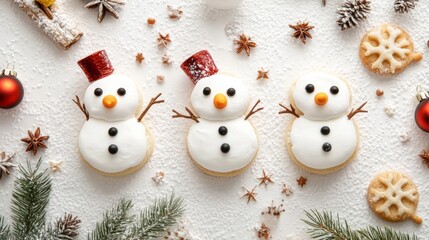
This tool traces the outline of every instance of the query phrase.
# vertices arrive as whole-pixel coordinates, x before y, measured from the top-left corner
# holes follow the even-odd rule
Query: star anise
[[[267,175],[264,169],[263,170],[263,176],[258,178],[256,178],[260,181],[259,185],[265,184],[266,187],[269,183],[274,183],[274,182],[271,178],[272,175]]]
[[[307,37],[311,39],[312,37],[311,33],[309,31],[315,27],[310,25],[309,26],[309,22],[304,22],[298,21],[296,25],[293,25],[289,24],[289,27],[293,29],[294,31],[291,36],[297,39],[300,39],[303,44],[306,44]]]
[[[251,40],[251,38],[246,36],[245,34],[241,34],[239,38],[240,39],[234,40],[234,43],[238,46],[236,50],[237,54],[240,54],[244,49],[248,56],[250,56],[251,48],[257,47],[255,42]]]
[[[0,181],[4,172],[6,175],[10,175],[10,170],[14,167],[16,167],[16,165],[11,162],[15,155],[15,154],[10,155],[6,155],[6,153],[4,152],[0,152]]]
[[[159,35],[157,39],[158,45],[159,46],[163,46],[164,48],[167,47],[167,46],[171,41],[169,34],[163,35],[160,33],[157,34]]]
[[[262,239],[267,240],[271,237],[270,228],[268,228],[263,222],[261,226],[257,231],[257,235],[259,239]]]
[[[304,187],[302,186],[306,185],[307,182],[307,178],[306,178],[302,176],[299,177],[301,178],[296,179],[297,183],[300,187]]]
[[[247,203],[249,203],[251,199],[252,200],[256,201],[256,197],[254,196],[258,193],[256,193],[255,190],[257,186],[256,186],[250,191],[244,187],[243,186],[243,190],[247,191],[246,192],[242,197],[247,197]]]
[[[27,143],[28,145],[26,149],[26,151],[32,151],[34,155],[36,155],[39,147],[43,148],[47,148],[46,144],[43,142],[49,139],[49,136],[41,136],[41,132],[39,127],[38,127],[35,132],[34,135],[29,129],[28,134],[29,138],[22,138],[21,141]]]
[[[178,20],[182,17],[183,11],[181,8],[178,8],[176,9],[169,5],[167,7],[169,15],[169,17],[170,19],[174,19]]]
[[[142,53],[140,51],[136,56],[136,62],[141,63],[142,63],[145,58],[144,57]]]
[[[259,69],[258,71],[258,75],[256,79],[256,80],[263,79],[269,79],[269,78],[268,74],[269,70],[265,70],[261,67],[260,71]]]
[[[429,152],[424,150],[423,151],[420,155],[419,153],[419,156],[422,160],[425,165],[429,168]]]
[[[103,20],[107,11],[111,13],[114,17],[118,19],[119,18],[119,14],[117,12],[115,8],[119,5],[123,5],[126,3],[121,0],[95,0],[90,2],[83,7],[88,8],[94,8],[98,7],[99,12],[98,15],[98,21],[101,23]]]

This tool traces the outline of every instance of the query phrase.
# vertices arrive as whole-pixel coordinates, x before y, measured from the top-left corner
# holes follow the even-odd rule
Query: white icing
[[[415,210],[414,208],[410,208],[405,205],[403,201],[406,200],[413,202],[418,201],[416,188],[411,188],[407,190],[402,189],[410,182],[408,178],[403,176],[402,174],[398,173],[398,180],[394,181],[394,172],[388,172],[386,177],[379,177],[378,180],[386,187],[382,191],[374,188],[370,189],[371,194],[373,194],[372,201],[376,202],[380,201],[384,201],[384,203],[376,209],[377,212],[381,212],[385,214],[391,214],[390,209],[393,205],[396,207],[398,215],[402,215],[406,214],[413,215]]]
[[[202,79],[196,84],[191,96],[191,103],[193,108],[199,117],[209,120],[230,120],[242,116],[247,110],[249,103],[249,93],[247,89],[240,79],[229,75],[219,73]],[[219,93],[226,96],[228,102],[226,107],[222,109],[217,109],[213,103],[214,96]],[[233,87],[236,91],[235,95],[231,97],[227,95],[227,90]],[[211,90],[210,95],[206,96],[203,93],[203,89],[208,86]]]
[[[368,41],[363,43],[363,47],[366,49],[365,54],[366,57],[376,54],[378,56],[377,60],[372,63],[372,69],[378,69],[383,71],[383,63],[388,62],[390,66],[390,70],[393,74],[396,69],[400,68],[404,65],[404,61],[397,60],[398,57],[403,60],[411,51],[407,48],[411,43],[405,38],[397,39],[403,32],[402,30],[395,27],[389,25],[385,27],[385,32],[383,26],[379,28],[372,30],[368,35],[368,40],[373,40],[377,42],[376,46],[371,45]]]
[[[236,119],[228,121],[208,121],[203,119],[199,119],[200,122],[191,126],[187,139],[188,150],[193,160],[206,169],[220,173],[225,173],[241,169],[248,165],[255,158],[258,148],[258,143],[257,136],[252,126],[249,121],[244,120],[244,117],[240,117]],[[223,143],[228,143],[230,146],[230,150],[228,153],[224,153],[219,149]],[[224,125],[229,131],[224,137],[218,133],[218,128]]]
[[[212,7],[220,9],[230,9],[238,7],[238,5],[244,0],[206,0],[207,4]]]
[[[313,121],[303,117],[295,119],[292,125],[289,137],[292,152],[296,159],[305,166],[315,169],[325,169],[338,166],[347,161],[353,154],[357,147],[358,141],[357,129],[351,120],[350,120],[345,116],[325,121]],[[330,133],[327,135],[321,135],[321,128],[327,125],[330,129]],[[325,143],[330,143],[332,147],[331,151],[327,152],[323,151],[322,146]]]
[[[335,75],[323,72],[312,72],[304,75],[297,79],[293,93],[293,100],[297,108],[303,113],[306,118],[314,120],[326,120],[336,118],[342,115],[346,114],[351,102],[351,94],[348,85],[339,77]],[[316,104],[314,100],[315,95],[319,93],[324,93],[328,95],[328,102],[322,106]],[[306,87],[309,83],[314,85],[314,92],[310,93],[306,93]],[[338,86],[339,92],[335,95],[330,92],[331,86]]]
[[[117,173],[138,165],[144,160],[148,149],[148,137],[145,126],[141,123],[140,124],[134,116],[124,121],[111,122],[97,119],[90,118],[87,122],[84,123],[79,136],[79,149],[83,157],[90,165],[99,170],[106,173]],[[117,145],[119,150],[116,154],[109,154],[108,147],[112,144]],[[118,129],[118,134],[112,137],[107,133],[112,126]]]
[[[84,103],[88,111],[91,118],[102,119],[106,121],[116,121],[125,120],[133,117],[138,109],[141,99],[140,93],[134,81],[125,76],[117,74],[112,74],[112,75],[96,81],[91,84],[87,89],[84,96]],[[117,103],[115,107],[109,108],[104,107],[103,102],[103,98],[108,95],[112,95],[116,97]],[[101,88],[103,92],[102,96],[95,96],[94,91],[96,88]],[[119,88],[124,88],[126,92],[125,96],[119,96],[117,92]]]

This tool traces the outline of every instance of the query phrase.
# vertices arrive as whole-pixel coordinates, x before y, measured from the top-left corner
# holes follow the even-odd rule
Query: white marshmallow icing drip
[[[379,181],[383,183],[386,188],[380,191],[376,189],[372,189],[371,192],[375,196],[370,200],[377,202],[381,200],[385,200],[383,205],[376,209],[377,212],[381,212],[385,214],[390,214],[390,206],[396,206],[399,215],[408,214],[413,214],[414,210],[409,208],[403,203],[403,199],[407,199],[412,202],[418,201],[416,195],[418,191],[414,188],[407,190],[403,190],[404,186],[409,183],[409,179],[402,176],[394,183],[394,173],[388,173],[387,177],[380,177]]]
[[[411,51],[407,48],[411,43],[405,38],[398,40],[398,38],[403,32],[403,31],[392,26],[386,26],[387,39],[383,35],[383,29],[377,29],[369,33],[368,38],[376,41],[378,45],[374,46],[368,42],[364,42],[363,46],[366,50],[365,55],[367,57],[375,54],[379,56],[376,61],[372,65],[372,69],[376,69],[383,70],[383,62],[388,62],[390,66],[390,71],[393,72],[397,69],[402,67],[404,63],[396,59],[395,56],[397,56],[403,60]]]

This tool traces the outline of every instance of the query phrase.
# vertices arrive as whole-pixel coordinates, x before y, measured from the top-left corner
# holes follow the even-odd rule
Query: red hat
[[[114,71],[114,69],[104,49],[100,51],[96,52],[85,58],[79,61],[78,60],[78,64],[82,69],[86,75],[90,83],[91,82],[92,82],[108,76],[112,74]]]
[[[209,52],[205,50],[201,51],[196,53],[183,62],[181,65],[182,70],[186,73],[193,83],[195,84],[201,79],[215,74],[219,71],[215,64]]]

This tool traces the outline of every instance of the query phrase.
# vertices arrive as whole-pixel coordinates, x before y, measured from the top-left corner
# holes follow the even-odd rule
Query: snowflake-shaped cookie
[[[388,74],[398,73],[404,69],[413,61],[420,61],[423,55],[414,52],[414,46],[409,34],[402,29],[393,25],[385,24],[377,28],[370,30],[363,38],[360,45],[360,57],[363,64],[370,70],[377,73]]]
[[[388,221],[403,221],[407,219],[411,219],[418,224],[422,223],[422,219],[415,214],[419,198],[419,194],[416,186],[410,178],[398,172],[392,171],[388,171],[380,174],[372,181],[368,189],[368,201],[371,208],[378,216]]]

